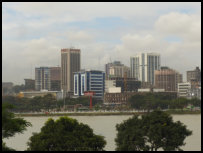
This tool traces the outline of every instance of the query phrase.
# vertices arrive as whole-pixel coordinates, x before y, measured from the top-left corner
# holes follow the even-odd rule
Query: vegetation
[[[182,109],[188,105],[190,104],[194,106],[199,107],[201,106],[201,100],[200,100],[196,98],[190,99],[182,98],[178,98],[172,97],[168,95],[164,95],[152,93],[148,93],[145,95],[135,95],[130,98],[128,102],[128,103],[131,107],[132,108],[140,110],[152,110],[160,108],[161,109]]]
[[[25,98],[10,96],[3,96],[2,98],[2,102],[4,103],[6,102],[11,104],[15,106],[16,107],[12,110],[15,112],[27,112],[31,111],[35,112],[39,112],[42,110],[50,111],[52,109],[59,109],[63,107],[64,105],[64,100],[59,100],[57,101],[55,97],[51,94],[48,94],[43,97],[38,96],[31,98]],[[81,104],[84,106],[89,106],[89,98],[87,97],[80,97],[78,98],[66,98],[65,100],[65,104],[68,105],[72,105]],[[103,104],[101,103],[103,102],[94,98],[93,99],[93,106],[96,106],[97,110],[99,107],[99,105]]]
[[[17,133],[23,133],[23,131],[25,131],[28,126],[31,126],[31,123],[30,123],[25,120],[21,118],[16,118],[14,114],[12,112],[8,111],[13,108],[13,106],[7,103],[3,103],[5,104],[2,104],[2,150],[7,151],[13,151],[13,149],[8,147],[7,147],[5,143],[3,143],[3,139],[6,138],[12,137],[13,136]]]
[[[180,121],[174,122],[173,123],[172,117],[168,114],[164,112],[158,111],[154,111],[154,112],[143,115],[139,119],[138,115],[136,115],[120,124],[117,124],[116,127],[117,131],[118,131],[116,139],[115,139],[117,147],[116,150],[119,151],[156,151],[159,149],[161,149],[165,151],[170,151],[181,150],[180,147],[184,145],[184,141],[186,137],[192,134],[192,131],[188,130],[185,125],[183,125]]]
[[[60,117],[58,120],[54,121],[54,120],[50,118],[41,129],[41,133],[34,133],[32,137],[30,139],[28,143],[29,148],[28,149],[28,150],[33,151],[103,151],[104,145],[105,147],[106,142],[102,136],[96,135],[94,134],[92,129],[87,125],[80,123],[77,122],[77,120],[66,117]]]

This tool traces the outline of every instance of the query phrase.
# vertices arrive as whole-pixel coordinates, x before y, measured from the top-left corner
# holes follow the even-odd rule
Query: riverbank
[[[16,116],[21,117],[26,117],[43,116],[103,116],[120,115],[136,115],[136,114],[138,115],[143,114],[148,112],[140,112],[142,111],[138,112],[139,111],[133,112],[129,112],[125,111],[127,112],[68,112],[60,113],[62,112],[58,113],[60,112],[52,113],[23,113],[15,114]],[[201,111],[197,111],[181,110],[166,110],[168,111],[164,111],[170,114],[201,114]]]

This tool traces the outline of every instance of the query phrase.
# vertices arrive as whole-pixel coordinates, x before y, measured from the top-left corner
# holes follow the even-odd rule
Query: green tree
[[[116,139],[115,139],[117,147],[116,150],[119,151],[157,151],[158,149],[162,149],[165,151],[170,151],[181,150],[180,147],[184,145],[185,145],[184,141],[186,137],[192,134],[192,131],[188,130],[185,125],[183,125],[180,121],[174,122],[173,123],[172,117],[168,114],[164,112],[160,111],[154,111],[154,112],[143,115],[140,117],[136,115],[120,124],[117,124],[116,127],[117,131],[118,131]]]
[[[13,105],[7,103],[3,103],[5,104],[2,104],[2,140],[5,138],[8,138],[13,136],[17,133],[23,133],[23,131],[25,131],[28,126],[31,126],[31,123],[30,123],[25,120],[21,118],[16,118],[14,114],[12,112],[8,111],[13,108]],[[5,143],[3,143],[3,140],[2,142],[2,150],[13,150],[10,148],[6,147]]]
[[[57,102],[55,97],[51,94],[49,94],[45,95],[42,99],[42,101],[41,101],[44,108],[45,109],[48,111],[53,108],[56,108]]]
[[[106,142],[102,136],[96,135],[94,134],[92,129],[87,125],[80,123],[79,124],[77,120],[67,117],[60,117],[58,120],[54,121],[54,120],[50,118],[41,129],[41,133],[34,133],[32,137],[30,137],[28,144],[29,147],[28,150],[35,151],[88,151],[103,151],[104,145],[105,147]]]

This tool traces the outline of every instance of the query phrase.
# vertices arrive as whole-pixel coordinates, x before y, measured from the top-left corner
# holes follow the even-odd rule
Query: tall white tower
[[[133,78],[137,78],[139,80],[143,82],[151,82],[149,83],[154,84],[154,71],[160,69],[160,54],[156,53],[139,53],[132,57],[130,59],[131,77]]]

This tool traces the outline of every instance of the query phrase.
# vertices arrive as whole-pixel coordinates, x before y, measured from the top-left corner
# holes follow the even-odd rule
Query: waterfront
[[[107,143],[105,147],[105,150],[111,151],[115,150],[115,144],[114,140],[116,136],[116,130],[115,125],[122,122],[122,121],[127,119],[133,115],[115,115],[113,116],[71,116],[71,118],[75,118],[76,119],[80,122],[87,124],[93,129],[96,134],[102,135],[104,136]],[[186,145],[182,147],[183,150],[188,151],[200,151],[201,149],[201,114],[199,115],[193,115],[189,114],[191,115],[172,115],[175,122],[176,121],[180,121],[186,125],[187,125],[187,128],[193,131],[193,134],[185,139]],[[4,140],[8,146],[13,148],[17,150],[24,150],[27,148],[26,144],[29,138],[32,134],[32,132],[39,132],[41,127],[45,124],[43,123],[50,117],[42,116],[40,117],[24,117],[27,121],[31,122],[33,126],[28,128],[29,129],[23,133],[25,134],[17,134],[13,137],[9,139]],[[51,117],[54,119],[58,119],[60,117],[56,116]]]

